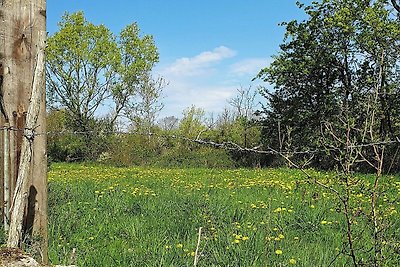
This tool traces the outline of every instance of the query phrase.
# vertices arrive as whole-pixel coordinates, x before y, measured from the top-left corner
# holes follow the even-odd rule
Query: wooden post
[[[38,50],[37,63],[34,74],[32,94],[31,97],[26,118],[26,123],[24,133],[24,137],[22,143],[20,161],[17,182],[13,198],[12,214],[9,233],[8,241],[7,245],[10,247],[17,247],[22,239],[23,221],[25,213],[24,213],[29,194],[29,183],[32,165],[31,164],[33,156],[33,144],[36,138],[35,131],[39,114],[43,90],[42,89],[42,79],[44,70],[42,67],[44,64],[44,57],[45,37],[46,33],[42,32],[39,39],[40,45],[40,49]]]
[[[23,235],[23,240],[27,240],[30,252],[34,253],[36,258],[41,259],[43,263],[47,263],[47,169],[46,146],[46,135],[34,135],[33,139],[27,140],[25,128],[35,128],[35,133],[46,133],[46,119],[44,84],[44,61],[40,59],[40,55],[43,50],[46,28],[46,0],[0,0],[0,36],[1,96],[4,107],[11,128],[20,130],[11,132],[9,144],[10,150],[10,190],[15,193],[13,199],[18,199],[17,195],[22,194],[22,202],[13,204],[12,208],[15,212],[17,205],[23,212],[22,228],[17,235]],[[40,93],[40,98],[36,121],[33,126],[27,124],[29,110],[31,100],[35,99],[32,86],[36,86]],[[0,165],[4,166],[4,153],[0,152]],[[0,113],[0,125],[4,125],[6,121],[4,116]],[[11,214],[11,219],[19,223],[21,218],[13,218],[14,214]],[[21,246],[20,239],[17,243],[13,242],[13,246]],[[4,173],[0,172],[1,178],[4,182]],[[28,146],[30,153],[23,149]],[[20,181],[15,184],[18,176]],[[17,217],[22,213],[17,212]]]

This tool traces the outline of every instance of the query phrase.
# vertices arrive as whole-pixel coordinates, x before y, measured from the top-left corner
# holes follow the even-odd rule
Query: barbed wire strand
[[[7,130],[15,132],[20,132],[26,137],[31,139],[37,136],[52,136],[75,135],[86,135],[90,134],[105,135],[137,135],[151,137],[155,137],[167,139],[174,139],[181,140],[202,145],[209,146],[230,151],[270,155],[311,155],[319,153],[338,151],[345,149],[353,149],[380,146],[385,146],[397,144],[400,144],[400,139],[380,141],[360,144],[354,144],[342,147],[322,148],[318,148],[300,151],[294,150],[287,150],[283,151],[268,147],[261,149],[264,145],[259,145],[252,148],[243,147],[231,141],[217,142],[209,140],[201,139],[199,134],[196,138],[193,138],[171,134],[160,134],[152,132],[146,132],[132,131],[134,132],[118,131],[92,130],[86,131],[71,131],[67,130],[59,131],[37,132],[36,130],[39,126],[32,129],[24,128],[17,128],[12,126],[6,127],[0,127],[0,131],[4,131]]]

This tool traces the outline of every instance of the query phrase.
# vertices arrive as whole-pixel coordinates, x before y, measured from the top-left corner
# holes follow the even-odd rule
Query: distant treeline
[[[312,3],[309,7],[298,3],[307,15],[307,20],[282,23],[286,30],[285,38],[271,64],[259,72],[256,78],[266,83],[258,91],[264,97],[260,107],[256,102],[256,92],[250,88],[238,88],[238,95],[229,100],[229,108],[217,116],[207,115],[205,111],[195,107],[188,108],[181,119],[171,117],[156,119],[163,107],[162,92],[167,83],[163,78],[152,78],[151,69],[158,60],[158,52],[150,36],[139,37],[139,27],[132,23],[116,37],[110,34],[103,42],[109,46],[101,45],[97,36],[103,32],[110,32],[103,26],[95,26],[86,21],[82,13],[64,15],[59,32],[49,38],[47,69],[48,73],[49,109],[48,113],[49,131],[65,133],[48,136],[49,159],[57,161],[101,161],[117,165],[137,165],[227,167],[243,167],[293,165],[337,170],[399,172],[400,168],[399,138],[400,134],[400,17],[390,0],[360,1],[329,0]],[[253,148],[258,150],[279,152],[270,154],[256,153],[240,150],[227,150],[199,144],[188,139],[200,139],[217,143],[230,142],[230,147]],[[95,116],[98,107],[104,105],[106,100],[114,110],[101,120]],[[99,60],[92,52],[108,48],[113,62]],[[117,134],[115,130],[122,126],[128,134]],[[80,41],[84,45],[75,47]],[[79,62],[88,62],[81,66]]]

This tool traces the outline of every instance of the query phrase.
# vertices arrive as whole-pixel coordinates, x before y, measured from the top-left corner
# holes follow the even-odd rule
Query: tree
[[[159,55],[151,35],[146,35],[140,38],[140,30],[137,24],[133,23],[121,31],[118,41],[118,45],[120,52],[120,61],[117,68],[118,77],[116,85],[113,89],[112,94],[115,106],[112,122],[114,122],[121,113],[130,114],[130,111],[135,108],[136,95],[144,101],[144,97],[151,98],[151,108],[158,106],[158,109],[162,109],[162,105],[159,102],[162,90],[166,85],[165,80],[161,77],[154,79],[150,73],[154,65],[159,59]]]
[[[195,139],[200,137],[201,135],[207,128],[204,124],[205,117],[204,119],[205,114],[204,110],[201,108],[197,108],[196,106],[192,105],[191,107],[184,110],[183,113],[183,117],[180,122],[179,127],[179,134],[185,137]]]
[[[129,109],[126,110],[126,115],[132,123],[135,130],[143,131],[146,133],[150,134],[154,125],[155,127],[157,117],[160,111],[163,109],[164,105],[161,101],[163,88],[167,85],[166,81],[161,77],[154,79],[149,74],[143,78],[142,84],[136,91],[136,102],[131,105]]]
[[[173,116],[168,116],[163,118],[158,121],[158,124],[162,130],[167,132],[172,130],[177,129],[179,121],[179,120],[177,117]]]
[[[287,149],[318,150],[338,172],[332,183],[314,180],[323,189],[333,193],[342,213],[345,223],[342,229],[344,244],[342,254],[349,258],[354,266],[385,266],[386,253],[395,253],[381,245],[391,239],[386,232],[388,225],[379,206],[382,190],[380,183],[388,156],[393,148],[387,140],[393,140],[400,134],[399,107],[400,86],[399,82],[400,68],[400,20],[392,15],[392,7],[388,0],[363,1],[331,0],[322,0],[304,8],[309,18],[303,22],[292,21],[286,24],[286,37],[279,54],[271,65],[260,72],[259,77],[274,86],[275,91],[264,89],[264,94],[267,100],[264,110],[266,131],[263,139],[267,146],[277,145],[282,141],[280,128],[285,127],[291,135],[291,144],[296,147],[285,146]],[[367,212],[360,216],[356,211],[359,204],[354,195],[355,190],[371,196]],[[353,173],[360,170],[375,172],[372,184],[366,180],[356,178]],[[286,153],[279,152],[289,163],[295,162]],[[361,221],[368,226],[360,229],[353,221]]]
[[[263,89],[263,93],[267,101],[263,111],[265,115],[263,140],[267,146],[306,150],[321,147],[320,139],[321,127],[327,122],[340,124],[345,119],[349,119],[348,114],[354,119],[355,126],[359,127],[365,119],[365,105],[374,89],[378,66],[385,64],[380,94],[379,126],[382,137],[395,135],[398,130],[396,119],[397,110],[396,101],[399,90],[398,77],[399,21],[392,17],[387,0],[367,1],[326,0],[304,8],[310,19],[301,22],[293,21],[282,24],[286,26],[285,42],[281,45],[281,51],[270,66],[261,71],[258,77],[273,85],[274,90]],[[292,147],[282,146],[282,137],[290,134]]]
[[[111,122],[115,122],[120,115],[130,104],[138,87],[140,87],[142,78],[146,76],[158,60],[158,53],[152,37],[148,35],[140,37],[138,25],[134,23],[122,30],[118,38],[103,25],[96,26],[85,19],[82,11],[74,14],[66,13],[59,24],[60,30],[48,39],[46,68],[49,75],[47,82],[49,98],[49,106],[53,108],[66,108],[71,120],[74,124],[74,130],[86,131],[90,129],[90,121],[94,118],[101,107],[107,104],[113,107],[111,114]]]
[[[247,147],[255,141],[259,141],[253,139],[258,139],[258,130],[254,128],[255,124],[254,119],[257,105],[256,101],[257,91],[253,90],[251,86],[247,88],[240,87],[237,91],[237,95],[230,99],[228,102],[233,108],[235,112],[235,118],[234,120],[236,124],[241,136],[241,140],[234,140],[245,147]]]
[[[86,21],[82,12],[71,14],[65,14],[59,24],[60,30],[48,39],[48,46],[46,52],[47,61],[46,66],[49,77],[47,80],[47,84],[49,99],[48,103],[53,108],[67,108],[69,114],[76,127],[74,130],[87,130],[89,121],[93,117],[100,106],[107,99],[111,98],[111,89],[115,80],[115,69],[119,60],[119,56],[118,49],[112,34],[104,25],[96,26]]]
[[[255,111],[258,104],[256,102],[257,91],[253,90],[251,86],[245,88],[241,86],[241,87],[237,89],[237,95],[236,95],[227,102],[234,108],[234,109],[236,117],[243,117],[247,119],[247,120],[251,120],[254,116]]]

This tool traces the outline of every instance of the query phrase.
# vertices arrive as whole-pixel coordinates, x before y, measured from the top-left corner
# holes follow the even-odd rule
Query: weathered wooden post
[[[11,206],[11,219],[10,232],[17,231],[17,239],[9,240],[9,246],[21,246],[22,239],[43,262],[47,263],[47,175],[46,134],[36,134],[46,132],[45,114],[44,61],[43,57],[44,41],[46,34],[46,0],[0,0],[0,78],[1,100],[0,129],[8,123],[11,130],[5,135],[3,130],[1,143],[0,166],[3,170],[0,174],[2,188],[4,193],[2,199],[2,209],[3,215],[7,214],[6,209],[7,204]],[[13,217],[21,214],[15,214],[17,205],[22,212],[22,227],[14,227],[21,219]],[[39,101],[35,102],[32,90],[36,85],[39,93]],[[4,179],[7,179],[6,183],[11,190],[4,190]],[[9,135],[9,141],[3,141]],[[8,153],[4,145],[10,148]]]

